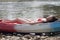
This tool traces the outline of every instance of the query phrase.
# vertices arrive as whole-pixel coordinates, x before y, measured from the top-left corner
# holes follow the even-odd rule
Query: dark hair
[[[52,17],[52,18],[53,19],[48,22],[53,22],[57,20],[59,20],[55,17]]]

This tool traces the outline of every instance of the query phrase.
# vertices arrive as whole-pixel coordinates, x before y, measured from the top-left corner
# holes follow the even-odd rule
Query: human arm
[[[35,25],[36,24],[43,23],[43,21],[28,21],[30,22],[26,22],[26,24]]]

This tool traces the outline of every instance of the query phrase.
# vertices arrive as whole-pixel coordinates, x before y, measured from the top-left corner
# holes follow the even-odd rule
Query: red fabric
[[[10,24],[12,23],[8,24],[10,23],[0,23],[0,31],[12,32],[16,32],[16,30],[14,28],[15,24]]]
[[[42,18],[40,18],[36,21],[40,22],[43,22]]]

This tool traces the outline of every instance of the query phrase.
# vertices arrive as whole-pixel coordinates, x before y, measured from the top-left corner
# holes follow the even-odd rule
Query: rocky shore
[[[28,35],[30,34],[23,35],[19,34],[15,35],[7,34],[8,35],[0,34],[0,40],[60,40],[60,36],[59,35],[55,36],[46,36],[34,35]]]

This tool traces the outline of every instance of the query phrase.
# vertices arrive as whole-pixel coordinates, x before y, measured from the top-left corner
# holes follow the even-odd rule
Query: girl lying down
[[[29,20],[28,19],[26,20],[19,18],[17,18],[13,20],[0,20],[0,22],[7,23],[11,23],[22,24],[35,24],[48,22],[53,22],[57,20],[58,19],[54,16],[51,15],[46,18],[39,18],[35,21]]]

